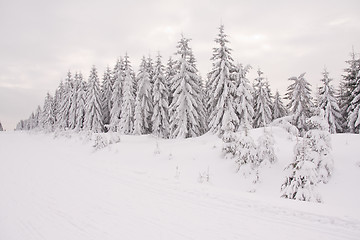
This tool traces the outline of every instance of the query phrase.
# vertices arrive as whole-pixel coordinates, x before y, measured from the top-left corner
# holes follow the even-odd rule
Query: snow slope
[[[208,134],[197,138],[181,140],[158,140],[151,136],[121,136],[121,142],[96,151],[92,146],[93,142],[86,141],[85,135],[68,137],[64,136],[55,138],[49,134],[14,132],[0,132],[0,239],[8,240],[37,239],[65,240],[98,239],[299,239],[360,239],[360,211],[358,207],[360,192],[358,185],[360,181],[359,135],[341,134],[332,136],[335,162],[335,169],[333,177],[327,185],[321,186],[319,190],[324,202],[320,204],[288,200],[279,198],[279,190],[284,177],[282,169],[292,160],[292,149],[296,140],[290,138],[286,132],[278,128],[273,128],[278,158],[278,162],[270,168],[261,169],[261,182],[255,186],[234,172],[235,167],[232,160],[221,158],[221,141],[216,137]],[[199,173],[210,172],[210,183],[199,183]],[[262,133],[260,128],[251,132],[255,139]]]

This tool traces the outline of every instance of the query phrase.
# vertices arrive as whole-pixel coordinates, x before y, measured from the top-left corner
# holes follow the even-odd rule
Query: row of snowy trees
[[[259,68],[258,75],[252,85],[246,76],[252,67],[235,63],[231,55],[232,51],[228,46],[229,42],[221,24],[215,41],[217,45],[213,50],[213,67],[207,76],[207,81],[203,82],[196,66],[196,59],[189,44],[191,40],[182,36],[177,45],[176,60],[170,58],[166,67],[162,64],[162,58],[159,53],[154,63],[150,57],[142,59],[138,72],[134,72],[128,54],[118,60],[113,70],[107,68],[100,82],[96,67],[94,65],[86,82],[80,72],[73,75],[69,72],[64,82],[61,82],[54,95],[47,94],[43,107],[39,107],[28,119],[19,122],[16,129],[44,129],[48,131],[73,129],[78,131],[85,130],[96,132],[113,131],[125,134],[154,134],[162,138],[191,137],[199,136],[209,130],[222,136],[228,127],[235,131],[266,126],[275,119],[289,116],[289,122],[296,127],[301,134],[309,130],[306,120],[312,116],[317,109],[323,109],[331,133],[342,132],[359,133],[360,127],[360,73],[360,61],[354,53],[351,60],[347,61],[349,66],[346,70],[338,92],[332,87],[330,75],[325,69],[323,74],[322,85],[316,92],[316,98],[313,99],[309,82],[305,78],[305,72],[297,77],[291,77],[285,98],[289,103],[285,106],[279,92],[272,95],[269,83]]]

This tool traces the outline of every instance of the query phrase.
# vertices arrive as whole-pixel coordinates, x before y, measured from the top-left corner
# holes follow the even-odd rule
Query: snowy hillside
[[[233,160],[223,158],[221,154],[222,141],[214,135],[206,134],[200,137],[188,139],[158,139],[150,135],[140,136],[121,136],[119,142],[97,150],[93,147],[95,135],[91,141],[85,134],[62,133],[58,135],[29,132],[0,132],[0,239],[8,240],[39,239],[63,240],[114,239],[291,239],[360,239],[360,189],[358,185],[360,181],[360,135],[346,134],[332,135],[333,154],[335,163],[334,172],[329,183],[318,187],[323,203],[302,202],[280,198],[280,188],[285,176],[283,169],[293,160],[293,150],[296,140],[281,128],[271,128],[275,141],[275,149],[278,160],[273,166],[260,169],[260,182],[255,185],[235,172],[236,168]],[[255,141],[262,133],[262,128],[250,131]],[[102,134],[106,138],[117,139],[109,134]]]

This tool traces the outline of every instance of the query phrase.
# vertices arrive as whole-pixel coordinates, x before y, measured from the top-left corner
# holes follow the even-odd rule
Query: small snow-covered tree
[[[95,132],[102,132],[103,130],[103,118],[101,108],[101,93],[99,79],[97,73],[96,67],[94,65],[91,70],[88,82],[88,84],[85,107],[86,111],[85,112],[84,125],[84,129],[89,130]]]
[[[61,105],[64,93],[64,85],[62,81],[61,81],[58,87],[55,92],[53,101],[54,103],[55,124],[56,129],[57,128],[60,128],[61,118],[61,113],[62,115],[61,109]]]
[[[228,114],[225,114],[224,119],[227,122],[225,126],[224,127],[224,131],[222,137],[221,136],[223,143],[222,151],[225,158],[234,158],[235,154],[236,156],[238,140],[236,131],[234,123],[231,120],[230,122],[231,117],[228,117]]]
[[[153,112],[153,102],[151,94],[151,89],[152,85],[150,81],[150,75],[148,71],[147,64],[145,57],[143,57],[139,70],[137,78],[138,90],[136,96],[135,106],[134,119],[134,131],[133,133],[138,135],[151,133],[152,125],[151,119]]]
[[[123,95],[120,110],[121,108],[120,118],[118,126],[118,131],[119,131],[124,134],[131,134],[133,133],[134,121],[134,104],[135,98],[133,88],[134,90],[134,85],[135,81],[134,80],[130,63],[128,59],[128,57],[124,63],[124,70],[125,70],[124,74]]]
[[[306,132],[304,137],[308,140],[309,147],[309,151],[312,151],[312,157],[313,155],[312,161],[315,165],[318,173],[319,179],[322,183],[327,183],[332,174],[334,166],[333,159],[331,153],[331,136],[329,132],[329,126],[327,120],[325,118],[325,114],[324,110],[320,109],[319,114],[312,117],[307,120],[307,125],[309,126],[310,130]]]
[[[177,54],[181,56],[177,63],[177,67],[180,71],[173,77],[173,84],[174,90],[173,101],[170,107],[171,114],[170,119],[171,136],[174,138],[180,137],[185,138],[198,136],[204,132],[203,125],[205,113],[202,103],[200,86],[198,85],[199,81],[199,77],[196,73],[196,70],[188,61],[190,49],[188,44],[190,40],[183,37],[181,39],[178,43],[177,48]]]
[[[269,165],[274,164],[277,160],[277,159],[274,148],[274,142],[275,144],[273,137],[271,133],[268,129],[264,128],[264,133],[259,137],[258,142],[258,154],[259,164],[264,165]]]
[[[287,115],[287,111],[286,108],[285,108],[279,93],[279,91],[276,91],[274,98],[273,107],[273,119],[275,119],[283,117]]]
[[[272,119],[272,114],[271,107],[272,103],[270,97],[269,92],[265,83],[265,79],[262,76],[263,72],[259,69],[258,70],[258,76],[255,80],[254,91],[254,128],[263,127],[270,123]]]
[[[294,152],[295,154],[293,162],[288,165],[285,169],[287,174],[284,182],[281,187],[281,197],[285,198],[298,200],[302,201],[306,201],[321,202],[320,197],[316,191],[316,187],[318,180],[318,175],[317,171],[316,166],[313,161],[312,151],[309,148],[309,142],[307,139],[299,138],[297,144],[295,145]]]
[[[112,101],[111,101],[113,90],[113,79],[111,75],[111,71],[109,67],[108,66],[104,74],[102,83],[101,88],[101,103],[103,115],[103,122],[106,127],[106,131],[110,122],[110,112],[112,108]]]
[[[233,75],[234,78],[237,85],[236,92],[235,91],[236,99],[235,97],[236,111],[238,116],[239,122],[239,128],[246,132],[252,128],[253,118],[254,114],[253,103],[252,88],[249,81],[246,77],[246,75],[251,68],[249,65],[245,66],[238,64]]]
[[[154,103],[152,119],[151,118],[152,124],[152,130],[153,134],[159,137],[165,138],[169,138],[169,117],[168,108],[169,90],[167,85],[165,81],[164,72],[164,67],[161,62],[161,58],[160,54],[158,54],[155,66],[154,74],[153,78],[154,82],[153,89],[153,101]]]
[[[4,131],[3,127],[0,121],[0,131]]]
[[[311,94],[310,83],[308,83],[304,77],[305,73],[303,73],[298,77],[292,77],[288,79],[293,82],[287,89],[286,97],[289,101],[287,106],[291,113],[294,117],[293,124],[302,132],[307,130],[306,119],[310,117],[313,105],[312,100]]]
[[[224,32],[224,25],[221,25],[219,29],[220,31],[217,38],[216,37],[215,42],[221,45],[213,49],[213,57],[211,58],[214,62],[213,64],[213,68],[208,75],[209,79],[208,87],[209,91],[209,107],[208,111],[210,112],[209,117],[209,129],[214,132],[222,134],[227,123],[228,122],[224,122],[224,116],[226,113],[226,111],[230,111],[235,108],[234,103],[235,105],[235,92],[236,86],[234,82],[231,77],[231,72],[234,67],[233,64],[233,60],[231,56],[231,49],[226,46],[229,41],[227,40],[227,36]],[[239,122],[237,118],[231,119],[237,130]],[[229,116],[233,116],[233,114],[229,114]]]
[[[340,109],[337,103],[335,96],[334,90],[330,83],[333,80],[329,78],[329,74],[326,69],[325,69],[323,73],[323,79],[320,80],[323,82],[323,87],[322,85],[319,89],[318,96],[318,107],[323,110],[324,110],[325,118],[327,120],[329,127],[330,133],[342,132],[341,120],[342,116],[341,117]]]
[[[237,165],[237,171],[247,178],[251,177],[253,182],[254,183],[258,182],[259,178],[258,173],[259,160],[256,145],[253,139],[250,135],[248,135],[246,131],[241,131],[241,134],[238,135],[237,144],[237,146],[235,158],[235,162]]]

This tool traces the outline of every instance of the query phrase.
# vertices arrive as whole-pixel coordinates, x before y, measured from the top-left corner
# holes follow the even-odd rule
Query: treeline
[[[68,73],[66,78],[57,88],[54,95],[47,93],[43,106],[36,109],[28,119],[19,121],[16,130],[42,129],[46,131],[67,130],[101,132],[111,131],[126,134],[152,134],[164,138],[186,138],[198,136],[210,131],[223,135],[226,129],[234,131],[265,126],[274,120],[287,116],[288,122],[297,128],[300,133],[310,129],[306,122],[311,116],[318,115],[320,109],[322,109],[331,133],[342,132],[360,133],[360,59],[353,52],[345,70],[340,85],[336,90],[331,82],[332,80],[325,68],[320,89],[316,89],[316,97],[312,98],[312,89],[305,77],[305,73],[298,76],[289,78],[291,82],[284,97],[288,102],[285,106],[278,90],[273,96],[269,83],[260,69],[256,70],[259,76],[251,83],[246,75],[251,69],[250,65],[234,64],[223,24],[215,40],[216,46],[213,50],[213,68],[207,75],[207,80],[201,79],[189,39],[182,36],[177,45],[176,60],[170,57],[165,66],[159,53],[155,60],[143,57],[138,72],[134,72],[128,55],[119,58],[113,69],[107,68],[100,81],[97,70],[94,65],[86,82],[81,73]]]

